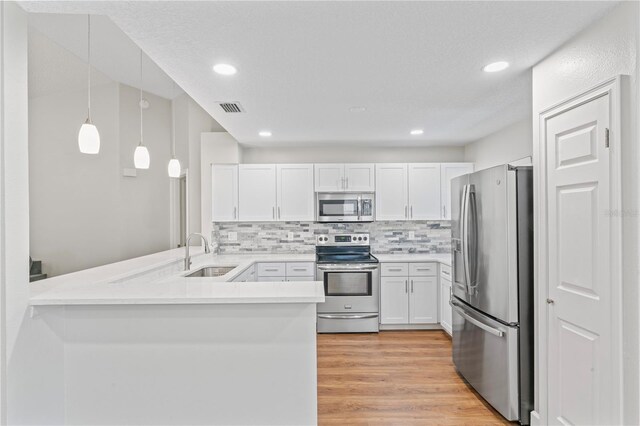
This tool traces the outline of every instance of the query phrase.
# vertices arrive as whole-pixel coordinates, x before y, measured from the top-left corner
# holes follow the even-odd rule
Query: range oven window
[[[372,296],[372,272],[368,271],[351,271],[347,272],[324,272],[324,278],[325,296]]]
[[[319,216],[357,216],[357,199],[350,200],[319,200]]]

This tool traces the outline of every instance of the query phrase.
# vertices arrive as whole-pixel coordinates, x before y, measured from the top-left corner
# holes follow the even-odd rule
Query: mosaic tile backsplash
[[[323,234],[355,233],[370,232],[372,252],[381,254],[398,253],[449,253],[451,247],[450,240],[451,234],[450,221],[393,222],[354,223],[340,223],[332,224],[309,222],[275,222],[214,223],[212,234],[213,247],[221,254],[256,253],[314,253],[316,235]],[[230,241],[228,235],[231,231],[237,233],[237,241]],[[413,239],[408,238],[411,231],[415,234]],[[289,240],[289,232],[293,233],[293,239]]]

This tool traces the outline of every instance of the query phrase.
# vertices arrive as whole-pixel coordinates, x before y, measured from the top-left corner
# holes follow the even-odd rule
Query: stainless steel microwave
[[[316,213],[316,222],[373,222],[374,218],[374,193],[327,193],[317,192]]]

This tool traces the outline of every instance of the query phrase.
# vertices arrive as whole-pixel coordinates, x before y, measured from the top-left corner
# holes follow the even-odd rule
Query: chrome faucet
[[[185,271],[189,270],[192,263],[190,253],[190,241],[193,236],[198,236],[203,240],[205,251],[205,253],[210,253],[210,250],[208,242],[202,234],[198,233],[192,233],[187,238],[185,247],[186,251],[184,262]]]

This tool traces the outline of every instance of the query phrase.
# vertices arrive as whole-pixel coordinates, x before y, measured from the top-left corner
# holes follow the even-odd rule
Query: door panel
[[[276,221],[276,169],[275,165],[239,165],[239,221]]]
[[[288,164],[277,166],[277,219],[281,221],[313,221],[315,217],[314,206],[313,178],[314,174],[313,165],[307,164]]]
[[[407,164],[376,164],[376,206],[375,210],[376,220],[406,220],[408,216],[407,170]]]
[[[409,204],[410,208],[409,217],[412,220],[439,220],[441,217],[441,207],[440,203],[441,195],[441,186],[440,182],[441,166],[439,163],[417,163],[408,165],[408,182]]]
[[[381,324],[409,324],[408,283],[408,277],[381,277],[381,284],[380,309],[380,320]]]
[[[353,192],[375,192],[375,164],[363,163],[361,164],[347,164],[344,166],[345,184],[345,190]]]
[[[410,282],[409,313],[410,313],[409,323],[414,324],[434,324],[438,322],[438,281],[437,277],[411,277]]]
[[[344,189],[343,185],[344,181],[344,164],[317,164],[314,166],[315,172],[315,192],[330,192],[343,191]]]
[[[212,168],[212,222],[219,222],[238,221],[238,165],[221,165],[215,164],[211,166]]]
[[[548,393],[549,422],[553,424],[619,424],[614,407],[620,403],[614,395],[613,378],[616,366],[611,351],[612,335],[610,264],[610,220],[606,213],[610,209],[609,188],[609,150],[605,145],[605,133],[609,125],[609,95],[605,94],[588,102],[571,108],[546,120],[547,168],[547,214],[549,322]]]

